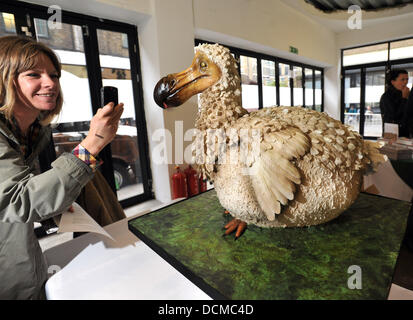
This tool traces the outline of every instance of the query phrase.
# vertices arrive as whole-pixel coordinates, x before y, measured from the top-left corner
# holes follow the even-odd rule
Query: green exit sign
[[[292,46],[289,47],[291,53],[298,54],[298,49]]]

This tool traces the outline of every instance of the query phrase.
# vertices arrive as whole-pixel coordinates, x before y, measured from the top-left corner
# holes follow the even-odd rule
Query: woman
[[[33,222],[38,222],[63,213],[69,208],[85,185],[92,178],[98,164],[97,154],[115,137],[119,120],[123,110],[123,103],[116,106],[111,103],[98,111],[91,121],[89,134],[72,152],[63,154],[51,164],[53,168],[39,175],[37,157],[48,144],[51,134],[50,122],[61,110],[63,101],[59,80],[61,73],[61,66],[54,52],[44,45],[30,39],[14,36],[0,37],[0,299],[37,299],[44,298],[44,284],[47,279],[47,267],[34,231]]]
[[[380,99],[380,106],[383,123],[391,123],[399,125],[399,136],[409,136],[409,131],[406,124],[407,106],[407,100],[410,91],[407,86],[408,80],[408,74],[406,70],[400,69],[392,69],[389,75],[387,89]]]

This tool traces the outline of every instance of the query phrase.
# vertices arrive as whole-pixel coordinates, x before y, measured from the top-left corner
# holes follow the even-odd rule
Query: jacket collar
[[[19,144],[18,140],[15,136],[14,134],[7,125],[6,119],[3,113],[1,111],[0,113],[0,133],[4,135],[6,137],[14,142],[14,143]]]
[[[51,137],[51,129],[50,125],[46,126],[41,126],[39,133],[37,142],[33,145],[32,149],[32,153],[30,155],[26,160],[28,162],[32,161],[34,157],[36,157],[47,145],[50,141]],[[7,125],[6,120],[2,112],[0,112],[0,133],[13,142],[17,145],[21,145],[14,133],[10,129]]]
[[[391,94],[394,95],[402,97],[402,92],[394,87],[393,85],[390,85],[388,89]]]

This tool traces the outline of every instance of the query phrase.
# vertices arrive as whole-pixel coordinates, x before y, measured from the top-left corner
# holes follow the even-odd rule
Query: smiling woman
[[[75,200],[84,186],[92,179],[99,162],[98,153],[115,137],[118,123],[123,110],[123,103],[116,106],[111,103],[100,109],[92,119],[89,133],[86,138],[69,153],[63,154],[51,164],[51,169],[42,173],[38,170],[37,157],[47,146],[51,137],[50,121],[60,112],[63,102],[59,81],[61,66],[53,51],[46,46],[30,39],[16,36],[0,37],[0,218],[0,245],[1,249],[0,260],[1,269],[0,276],[0,299],[35,299],[44,298],[44,284],[47,278],[47,267],[34,231],[34,222],[40,222],[61,214],[67,210]]]
[[[43,104],[39,104],[45,97],[36,96],[36,94],[48,94],[53,93],[53,97],[47,97],[48,105],[45,110],[41,108],[36,111],[32,110],[32,114],[36,113],[36,118],[41,112],[41,124],[48,124],[60,111],[63,103],[63,99],[60,91],[59,78],[61,74],[61,69],[59,61],[51,49],[39,43],[33,42],[37,45],[28,46],[23,39],[15,36],[2,37],[3,46],[0,51],[0,55],[7,55],[14,59],[7,68],[8,74],[7,83],[1,84],[5,86],[4,90],[0,89],[0,100],[2,103],[0,110],[5,113],[6,118],[10,119],[16,110],[19,114],[25,114],[24,109],[32,109],[32,102],[40,107]],[[17,77],[11,77],[14,73]],[[49,80],[54,84],[50,84]],[[20,51],[25,48],[23,52]]]

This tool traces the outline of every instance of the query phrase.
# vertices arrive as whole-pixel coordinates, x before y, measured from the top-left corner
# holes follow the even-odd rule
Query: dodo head
[[[193,60],[191,66],[185,70],[181,72],[168,75],[159,80],[154,89],[154,101],[162,108],[176,107],[181,105],[194,95],[202,92],[216,83],[220,79],[222,74],[219,66],[201,50],[197,50]]]

